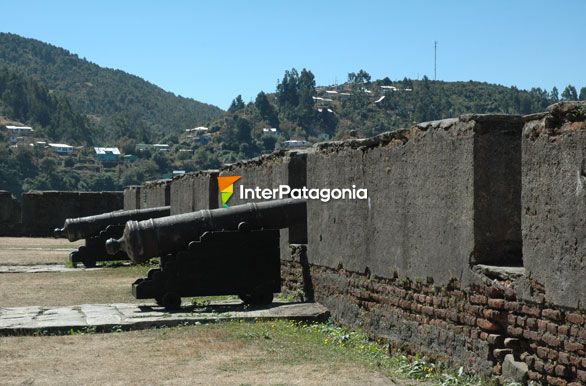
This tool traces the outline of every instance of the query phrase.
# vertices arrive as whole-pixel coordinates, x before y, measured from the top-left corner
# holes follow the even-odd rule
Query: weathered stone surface
[[[124,210],[128,210],[141,209],[141,203],[142,199],[141,192],[141,186],[129,186],[124,188]]]
[[[21,206],[19,201],[9,192],[0,189],[0,236],[12,236],[19,235],[20,231],[21,213]]]
[[[511,353],[505,356],[502,366],[502,376],[505,380],[517,382],[524,384],[528,381],[528,368],[527,364],[523,362],[515,361],[514,357]]]
[[[75,192],[53,191],[36,191],[23,194],[22,199],[22,236],[53,236],[53,230],[58,227],[62,227],[64,223],[65,219],[94,215],[117,210],[123,209],[123,192]]]
[[[520,116],[477,115],[420,124],[409,130],[383,134],[372,139],[320,144],[315,152],[307,155],[307,183],[309,187],[328,188],[368,188],[369,200],[310,201],[308,205],[308,255],[310,263],[331,267],[341,266],[356,272],[368,272],[383,277],[392,277],[394,273],[414,279],[431,277],[436,283],[445,284],[454,278],[465,279],[470,263],[505,264],[519,263],[521,248],[520,216],[520,140],[522,121]]]
[[[142,185],[140,190],[140,194],[142,198],[140,204],[140,208],[151,208],[165,206],[170,206],[170,196],[171,180],[165,179],[163,180],[149,181]]]
[[[525,124],[523,135],[523,192],[522,196],[523,244],[524,265],[531,280],[532,289],[528,293],[542,292],[548,302],[558,305],[582,309],[586,309],[586,258],[586,173],[586,103],[559,103],[550,107],[547,114]]]
[[[210,170],[201,172],[189,173],[176,177],[172,180],[171,187],[170,203],[171,207],[171,215],[192,212],[204,209],[214,209],[219,207],[219,196],[217,176],[219,172],[215,170]]]
[[[127,328],[145,328],[159,326],[172,326],[187,323],[203,323],[233,320],[280,319],[307,320],[325,320],[329,314],[326,308],[316,303],[274,303],[270,306],[259,308],[244,308],[239,301],[214,302],[205,307],[186,307],[183,311],[170,313],[165,311],[162,307],[151,305],[119,304],[108,304],[102,305],[88,304],[76,306],[48,308],[42,307],[30,307],[0,308],[0,335],[7,335],[27,333],[32,333],[36,331],[51,330],[67,331],[71,328],[92,327],[107,329],[116,327]]]

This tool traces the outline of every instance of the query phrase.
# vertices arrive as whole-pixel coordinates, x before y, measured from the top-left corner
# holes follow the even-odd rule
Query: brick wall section
[[[141,208],[149,208],[166,206],[170,206],[170,198],[171,180],[158,180],[154,181],[148,181],[142,186],[140,190],[142,198],[141,203]]]
[[[181,214],[206,209],[214,209],[219,207],[219,198],[217,177],[220,172],[216,170],[211,170],[199,172],[189,173],[176,177],[172,180],[170,197],[171,215]]]
[[[568,102],[550,106],[547,113],[528,118],[523,133],[523,170],[522,191],[523,255],[530,278],[542,285],[546,301],[563,306],[586,309],[586,107],[586,103]],[[531,293],[527,291],[526,296],[530,297]]]
[[[0,191],[0,236],[17,236],[20,232],[21,210],[20,202],[14,198],[10,192],[4,191]]]
[[[328,308],[336,320],[349,326],[362,326],[371,336],[388,340],[392,346],[413,353],[423,353],[433,358],[486,375],[501,375],[503,357],[511,352],[517,361],[524,361],[528,367],[528,379],[559,385],[586,383],[586,314],[575,310],[565,310],[550,304],[529,303],[518,299],[511,282],[488,282],[484,285],[474,285],[464,290],[456,280],[445,286],[437,286],[430,282],[414,282],[406,278],[381,278],[339,269],[309,265],[302,246],[293,246],[293,258],[282,261],[283,288],[294,293],[304,292],[306,300],[313,297]],[[313,294],[307,294],[308,276]]]
[[[123,205],[124,197],[123,192],[74,192],[52,191],[26,192],[22,197],[22,236],[34,236],[51,237],[55,228],[63,226],[65,219],[94,215],[123,209]]]
[[[141,186],[129,186],[124,188],[124,210],[130,210],[141,209]]]

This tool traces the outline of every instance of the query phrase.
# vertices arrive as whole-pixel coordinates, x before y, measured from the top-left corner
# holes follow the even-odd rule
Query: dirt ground
[[[422,383],[391,378],[367,363],[356,361],[343,350],[339,352],[323,346],[323,338],[292,331],[290,326],[274,324],[229,322],[215,324],[100,334],[76,334],[61,336],[20,336],[0,337],[0,384],[44,384],[67,385],[73,384],[110,385],[174,384],[235,385],[249,384],[330,385],[358,384],[381,385],[398,384],[405,385]],[[50,273],[0,273],[0,307],[27,306],[55,306],[93,303],[138,302],[131,295],[131,283],[137,278],[145,276],[149,267],[129,266],[76,272]],[[0,238],[0,264],[28,264],[63,263],[71,249],[75,248],[82,243],[73,244],[63,240],[46,239]]]
[[[136,279],[145,276],[149,267],[134,266],[126,267],[107,268],[96,270],[72,272],[30,273],[8,273],[0,274],[0,307],[34,306],[52,306],[73,305],[93,303],[122,303],[139,302],[131,295],[131,285]],[[81,241],[71,243],[65,239],[37,238],[0,238],[0,265],[24,265],[65,263],[69,253],[73,249],[84,243]]]
[[[0,240],[0,265],[24,265],[47,264],[64,264],[69,256],[69,253],[85,243],[83,240],[74,242],[70,242],[65,239],[39,238],[28,238],[2,237]]]
[[[37,306],[59,306],[84,304],[125,303],[145,303],[144,299],[138,302],[131,294],[131,284],[137,279],[146,275],[147,267],[117,267],[89,271],[44,273],[8,273],[0,274],[0,307]]]
[[[91,385],[114,384],[140,385],[145,384],[185,384],[226,385],[258,384],[319,385],[358,385],[421,384],[414,381],[404,381],[390,378],[379,372],[362,364],[358,364],[343,356],[330,353],[325,349],[277,336],[255,342],[243,340],[242,329],[254,328],[231,323],[212,325],[205,325],[158,330],[137,331],[118,333],[63,336],[9,337],[0,338],[0,354],[3,364],[0,368],[0,379],[3,384],[87,384]]]

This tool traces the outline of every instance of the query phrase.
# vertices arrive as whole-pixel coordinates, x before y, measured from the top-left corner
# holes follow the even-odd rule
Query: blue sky
[[[578,88],[586,86],[586,1],[463,1],[352,1],[348,0],[322,1],[235,0],[231,1],[53,1],[1,0],[0,5],[0,31],[15,33],[63,47],[102,66],[120,69],[139,76],[172,92],[226,108],[237,94],[242,94],[245,101],[253,99],[260,90],[272,92],[286,69],[306,67],[313,72],[319,85],[343,82],[349,72],[365,69],[375,79],[387,76],[392,79],[433,77],[433,43],[438,40],[438,80],[475,80],[527,88],[538,86],[549,90],[556,85],[561,91],[569,82]]]

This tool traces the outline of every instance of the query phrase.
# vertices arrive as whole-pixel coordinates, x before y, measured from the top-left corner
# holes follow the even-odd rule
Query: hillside
[[[222,162],[228,162],[272,151],[275,145],[280,146],[288,139],[296,139],[314,142],[351,136],[364,137],[408,127],[415,123],[457,116],[468,113],[486,113],[525,114],[544,111],[546,107],[560,100],[556,87],[549,92],[540,88],[527,90],[475,81],[461,82],[433,81],[424,76],[421,80],[404,79],[400,80],[382,79],[373,81],[367,72],[349,73],[347,82],[340,85],[317,87],[312,72],[305,69],[299,72],[294,69],[285,72],[274,93],[259,93],[254,103],[244,104],[240,96],[236,97],[227,113],[213,122],[211,127],[214,137],[215,152]],[[576,87],[568,85],[561,94],[563,99],[578,99]],[[586,87],[580,90],[580,98],[586,99]],[[273,132],[266,128],[277,128]]]
[[[127,137],[145,141],[150,139],[155,140],[171,132],[176,132],[205,123],[221,114],[222,110],[217,107],[173,94],[136,76],[117,70],[101,67],[77,56],[64,49],[36,40],[22,37],[14,34],[0,33],[0,65],[15,69],[30,77],[34,78],[54,92],[64,96],[68,99],[73,110],[88,116],[90,124],[96,128],[95,133],[96,140],[111,140]]]
[[[46,87],[33,79],[4,67],[0,66],[0,118],[0,125],[5,124],[23,123],[33,126],[37,129],[37,136],[77,143],[85,142],[90,144],[92,135],[89,129],[87,120],[84,116],[74,112],[66,98],[50,93]]]

